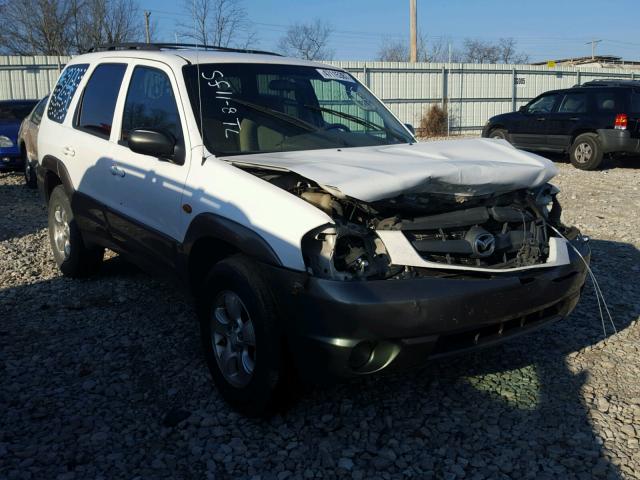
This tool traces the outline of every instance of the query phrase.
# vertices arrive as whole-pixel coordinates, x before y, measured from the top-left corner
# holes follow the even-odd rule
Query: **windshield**
[[[198,67],[194,65],[184,67],[184,74],[196,119],[200,124],[199,94],[202,99],[202,130],[205,146],[216,155],[233,155],[285,151],[371,146],[414,142],[413,138],[373,95],[350,75],[342,71],[301,66],[258,64],[203,64]]]

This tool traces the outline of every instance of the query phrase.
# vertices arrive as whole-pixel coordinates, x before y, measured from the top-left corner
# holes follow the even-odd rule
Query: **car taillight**
[[[617,114],[615,118],[614,128],[616,129],[623,130],[627,130],[628,120],[627,114]]]

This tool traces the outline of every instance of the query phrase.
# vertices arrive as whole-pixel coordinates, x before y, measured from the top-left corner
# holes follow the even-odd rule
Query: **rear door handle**
[[[579,121],[580,119],[580,117],[570,117],[569,120],[572,121]]]
[[[539,121],[544,121],[547,119],[544,117],[540,117],[535,120]]]
[[[110,167],[110,171],[113,176],[125,177],[125,171],[117,166],[118,165],[114,164]]]
[[[66,147],[63,147],[63,153],[65,156],[74,157],[75,155],[75,151],[72,147],[68,146],[64,146]]]

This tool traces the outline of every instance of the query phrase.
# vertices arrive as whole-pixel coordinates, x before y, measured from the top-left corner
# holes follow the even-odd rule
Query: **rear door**
[[[116,104],[127,67],[127,62],[105,62],[95,66],[82,90],[73,118],[72,124],[63,137],[65,161],[73,180],[76,190],[80,193],[73,206],[75,215],[80,217],[81,227],[89,235],[94,234],[103,239],[108,237],[108,230],[104,218],[104,210],[117,208],[118,200],[109,188],[108,180],[110,179],[109,168],[112,162],[113,144],[110,140]]]
[[[574,132],[585,128],[589,128],[590,118],[589,112],[590,108],[589,94],[585,88],[581,90],[567,91],[561,97],[557,108],[547,116],[547,140],[549,148],[560,150],[565,150],[569,148]]]
[[[510,132],[513,143],[518,147],[534,149],[543,148],[547,148],[547,123],[549,115],[553,112],[560,97],[560,94],[556,92],[550,92],[542,95],[531,101],[528,105],[523,108],[521,117],[515,122],[514,129]]]

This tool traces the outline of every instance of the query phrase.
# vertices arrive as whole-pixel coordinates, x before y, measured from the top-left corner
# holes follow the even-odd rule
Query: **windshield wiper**
[[[329,113],[345,119],[353,121],[366,127],[381,131],[384,131],[389,134],[402,141],[406,141],[406,138],[404,138],[396,132],[389,128],[364,119],[362,119],[353,115],[329,108],[306,104],[304,108],[309,108],[318,111]]]
[[[230,101],[243,105],[254,110],[279,119],[308,131],[315,131],[319,128],[305,121],[299,119],[291,115],[257,104],[236,98],[229,98]]]

